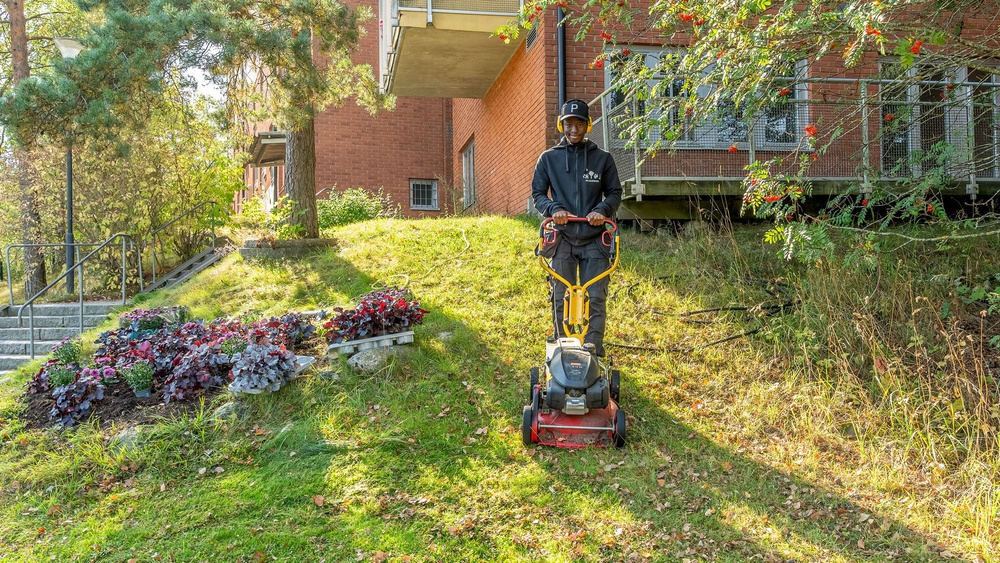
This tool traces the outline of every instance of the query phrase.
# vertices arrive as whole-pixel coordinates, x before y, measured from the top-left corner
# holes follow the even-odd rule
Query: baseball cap
[[[559,119],[560,122],[569,117],[577,117],[589,123],[589,108],[586,102],[580,99],[571,99],[564,103]]]

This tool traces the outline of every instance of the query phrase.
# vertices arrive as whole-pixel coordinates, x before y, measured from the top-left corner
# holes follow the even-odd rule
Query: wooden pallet
[[[332,344],[328,348],[328,355],[339,354],[352,354],[363,350],[380,347],[386,347],[401,344],[412,343],[414,340],[414,331],[407,331],[398,333]]]

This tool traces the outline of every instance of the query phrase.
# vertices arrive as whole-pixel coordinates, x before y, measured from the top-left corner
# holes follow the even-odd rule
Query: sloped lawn
[[[930,491],[949,487],[949,474],[930,474],[928,484],[913,486],[887,439],[884,448],[862,444],[843,427],[860,414],[845,391],[775,360],[765,341],[742,338],[684,353],[670,351],[726,338],[757,326],[741,317],[719,317],[714,325],[694,325],[653,311],[690,311],[724,305],[732,298],[761,301],[769,297],[753,287],[722,295],[699,292],[686,253],[706,252],[682,239],[626,234],[622,271],[612,280],[608,337],[623,375],[622,403],[629,415],[629,444],[623,449],[569,451],[522,447],[519,427],[530,367],[541,361],[549,328],[546,283],[532,253],[538,227],[518,219],[483,217],[424,221],[387,220],[336,229],[341,247],[293,262],[244,262],[235,255],[186,284],[141,306],[186,304],[197,318],[233,317],[250,308],[271,315],[351,304],[352,299],[382,285],[406,286],[427,312],[410,356],[375,374],[353,373],[341,359],[288,383],[279,392],[240,398],[245,409],[220,421],[209,416],[228,396],[206,397],[189,411],[142,422],[138,447],[126,449],[109,439],[121,429],[85,421],[64,432],[30,428],[23,422],[22,386],[31,376],[26,370],[0,389],[0,561],[692,561],[935,561],[955,557],[993,561],[988,537],[961,525],[960,510]],[[780,261],[764,260],[717,273],[723,277],[788,275]]]

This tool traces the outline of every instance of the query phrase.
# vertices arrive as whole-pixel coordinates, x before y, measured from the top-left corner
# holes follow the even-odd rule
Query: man
[[[592,124],[587,103],[578,98],[564,103],[558,122],[559,129],[564,135],[558,144],[542,153],[537,161],[532,182],[532,197],[536,210],[545,217],[551,217],[559,232],[555,253],[551,261],[552,269],[568,281],[584,284],[609,268],[610,247],[604,244],[605,220],[614,217],[622,198],[622,188],[615,163],[611,155],[586,138]],[[588,288],[590,311],[589,325],[584,344],[593,344],[597,355],[604,356],[603,346],[608,277]],[[557,336],[564,336],[562,322],[566,287],[560,282],[552,280],[553,313]],[[575,217],[585,217],[587,221],[568,221]]]

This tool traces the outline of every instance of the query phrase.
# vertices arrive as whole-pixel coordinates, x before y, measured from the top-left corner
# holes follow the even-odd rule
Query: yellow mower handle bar
[[[567,336],[577,339],[581,345],[589,327],[589,296],[586,291],[590,286],[608,276],[617,269],[620,254],[619,249],[619,237],[617,224],[609,219],[605,219],[604,226],[610,225],[611,229],[606,229],[605,234],[610,232],[612,237],[612,252],[614,257],[608,269],[581,286],[571,283],[553,270],[544,256],[539,255],[539,259],[542,269],[567,288],[565,296],[563,327],[564,332]],[[555,231],[553,218],[547,218],[541,223],[538,249],[544,246],[546,232]],[[569,221],[589,221],[585,218],[572,217]]]

